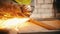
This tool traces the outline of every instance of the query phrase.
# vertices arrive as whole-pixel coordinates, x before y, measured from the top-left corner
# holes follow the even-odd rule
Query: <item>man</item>
[[[0,0],[0,19],[8,19],[16,17],[21,18],[29,17],[30,15],[29,9],[28,11],[25,6],[25,5],[22,6],[17,4],[12,1],[7,0],[9,1],[5,0]],[[30,22],[35,24],[39,26],[41,26],[45,28],[50,30],[55,29],[55,28],[46,24],[40,22],[31,18],[29,21]],[[12,31],[14,32],[12,33],[16,33],[16,31],[14,30],[11,31],[10,29],[9,31],[13,32]]]

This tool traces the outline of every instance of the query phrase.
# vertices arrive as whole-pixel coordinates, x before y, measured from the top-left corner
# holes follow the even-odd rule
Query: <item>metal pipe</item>
[[[43,27],[49,30],[54,30],[58,29],[54,27],[41,22],[31,18],[29,21],[30,22],[35,24],[41,27]]]

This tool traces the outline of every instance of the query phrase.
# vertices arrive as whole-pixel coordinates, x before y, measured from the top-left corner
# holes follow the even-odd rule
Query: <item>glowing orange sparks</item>
[[[0,21],[4,23],[1,23],[0,27],[5,28],[13,28],[18,29],[16,28],[20,26],[18,25],[21,25],[25,23],[25,22],[29,20],[29,18],[11,18],[13,19],[2,20]]]

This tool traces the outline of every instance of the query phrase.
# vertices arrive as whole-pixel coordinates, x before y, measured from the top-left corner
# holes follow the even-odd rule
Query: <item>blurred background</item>
[[[59,3],[60,0],[33,0],[31,1],[35,3],[31,5],[34,5],[35,7],[33,12],[34,13],[30,16],[37,19],[42,19],[40,20],[45,19],[49,19],[47,18],[53,19],[57,19],[55,18],[60,19],[60,13],[59,8],[60,10],[60,4],[59,6],[60,2]]]
[[[33,9],[33,10],[30,16],[30,18],[32,18],[36,20],[41,22],[42,23],[52,26],[58,29],[56,30],[49,30],[43,27],[37,25],[29,22],[22,25],[25,25],[19,29],[19,33],[18,34],[22,33],[26,34],[25,33],[27,34],[32,33],[30,34],[35,34],[35,32],[38,32],[36,34],[39,34],[40,32],[55,32],[60,31],[60,0],[33,0],[31,1],[31,5]],[[14,1],[15,0],[13,0],[13,1]],[[46,33],[44,33],[44,34],[45,34]]]

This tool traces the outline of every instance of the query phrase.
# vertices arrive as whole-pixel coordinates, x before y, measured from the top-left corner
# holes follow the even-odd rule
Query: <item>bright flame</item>
[[[7,28],[15,28],[17,30],[18,30],[17,27],[18,27],[23,24],[30,19],[28,18],[14,18],[5,20],[2,21],[1,19],[1,22],[4,22],[0,24],[0,27]]]

